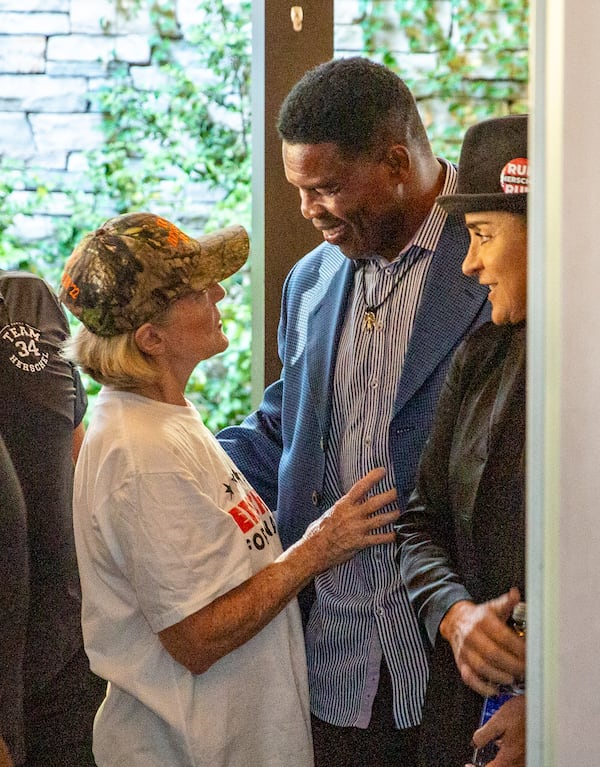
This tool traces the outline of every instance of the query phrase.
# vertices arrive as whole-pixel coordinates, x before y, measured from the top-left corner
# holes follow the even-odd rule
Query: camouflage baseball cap
[[[84,237],[67,260],[61,282],[59,298],[76,317],[95,335],[110,337],[136,329],[180,297],[190,292],[204,289],[236,272],[246,261],[249,250],[248,234],[242,226],[229,226],[193,240],[170,222],[156,215],[144,212],[120,215],[106,221],[100,228]]]

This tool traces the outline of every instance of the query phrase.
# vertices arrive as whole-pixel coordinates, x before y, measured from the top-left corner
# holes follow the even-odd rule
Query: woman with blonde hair
[[[74,524],[83,595],[83,632],[92,670],[109,681],[107,695],[95,719],[94,754],[99,767],[248,767],[311,767],[313,761],[303,636],[296,594],[318,573],[342,563],[362,548],[393,540],[393,534],[378,531],[397,518],[394,491],[369,495],[385,473],[375,468],[309,528],[299,543],[282,553],[274,516],[207,429],[184,393],[195,365],[227,348],[217,304],[226,294],[219,283],[241,267],[248,254],[248,238],[242,227],[230,227],[195,240],[170,222],[147,212],[115,217],[81,241],[65,266],[60,297],[82,324],[67,351],[102,386],[78,461],[75,474]]]

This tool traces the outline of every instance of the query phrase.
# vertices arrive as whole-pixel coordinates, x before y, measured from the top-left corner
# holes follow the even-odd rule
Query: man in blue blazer
[[[267,389],[259,409],[238,426],[222,430],[219,440],[264,499],[274,508],[284,547],[302,538],[308,525],[348,490],[352,483],[377,465],[388,469],[380,490],[396,486],[402,510],[412,490],[419,457],[430,430],[437,398],[453,352],[462,338],[489,317],[485,290],[460,273],[469,238],[463,223],[435,205],[435,196],[454,192],[457,171],[452,164],[434,157],[412,95],[402,80],[385,67],[360,57],[327,62],[306,73],[285,98],[278,120],[286,178],[299,190],[302,214],[322,232],[325,242],[297,263],[285,281],[278,341],[283,368],[280,380]],[[316,766],[413,765],[427,674],[427,653],[395,562],[393,546],[377,546],[316,578],[312,592],[303,594]]]

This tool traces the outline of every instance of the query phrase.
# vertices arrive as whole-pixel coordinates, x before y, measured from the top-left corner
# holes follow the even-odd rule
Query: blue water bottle
[[[516,695],[525,694],[525,681],[509,686],[502,686],[497,695],[485,697],[480,720],[479,727],[483,726],[498,710],[502,705]],[[474,767],[483,767],[494,759],[498,751],[498,745],[494,739],[483,746],[475,749],[471,760]],[[520,602],[513,609],[511,621],[513,629],[519,636],[524,637],[526,632],[526,602]]]

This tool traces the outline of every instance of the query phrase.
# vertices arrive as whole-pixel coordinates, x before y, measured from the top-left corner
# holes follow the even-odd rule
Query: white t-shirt
[[[100,767],[312,767],[313,761],[303,636],[298,607],[295,600],[255,637],[199,675],[193,675],[165,651],[156,633],[194,613],[271,563],[282,551],[272,514],[203,424],[194,407],[167,405],[131,393],[102,389],[75,469],[74,524],[83,595],[83,633],[92,671],[109,681],[107,696],[95,719],[93,752]]]

